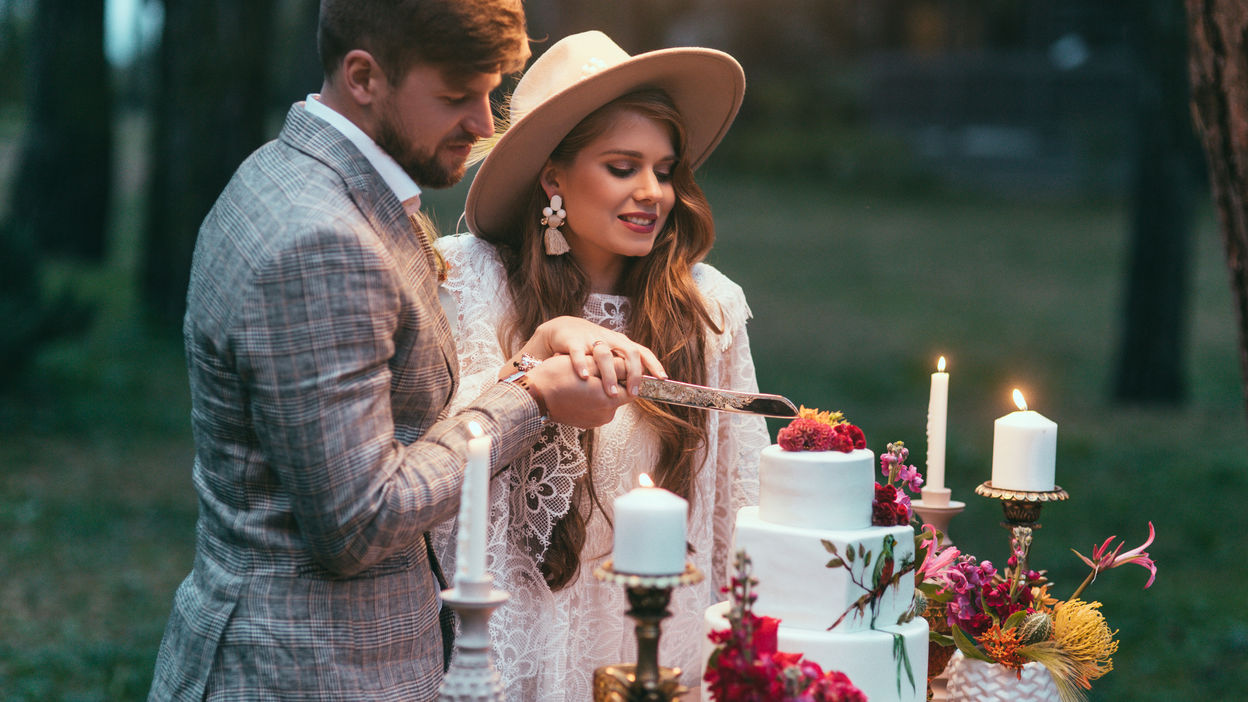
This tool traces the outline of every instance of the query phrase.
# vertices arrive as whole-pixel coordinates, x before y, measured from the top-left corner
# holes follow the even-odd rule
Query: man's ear
[[[559,188],[559,176],[558,169],[551,161],[547,161],[543,167],[539,174],[539,182],[546,194],[548,198],[555,194]]]
[[[342,86],[345,93],[349,95],[360,105],[368,105],[372,103],[385,80],[385,76],[379,65],[369,52],[361,49],[353,49],[344,56],[341,68]]]

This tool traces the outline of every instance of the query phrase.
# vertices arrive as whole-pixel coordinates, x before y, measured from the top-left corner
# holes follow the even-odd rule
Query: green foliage
[[[63,290],[49,299],[42,289],[40,275],[40,260],[31,241],[8,220],[0,224],[0,318],[4,323],[0,325],[0,389],[9,385],[25,371],[30,361],[43,345],[55,339],[82,333],[90,322],[91,312],[71,290]]]
[[[23,100],[26,77],[26,65],[27,47],[29,40],[31,7],[22,3],[0,2],[0,109],[20,106]]]

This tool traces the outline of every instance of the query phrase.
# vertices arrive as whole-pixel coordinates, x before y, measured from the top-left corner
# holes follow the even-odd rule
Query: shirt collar
[[[337,129],[358,148],[394,193],[402,204],[421,194],[421,189],[393,158],[379,147],[370,137],[353,122],[321,101],[319,94],[308,94],[304,108],[311,114],[324,120]]]

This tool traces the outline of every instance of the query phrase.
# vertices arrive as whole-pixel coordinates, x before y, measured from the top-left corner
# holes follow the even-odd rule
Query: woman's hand
[[[539,325],[533,336],[520,351],[542,361],[557,353],[569,355],[574,371],[583,378],[599,376],[606,392],[613,396],[619,393],[620,376],[617,371],[616,358],[623,361],[623,373],[629,395],[636,395],[643,375],[648,374],[665,379],[667,375],[656,355],[648,348],[631,340],[626,336],[577,317],[560,316]]]

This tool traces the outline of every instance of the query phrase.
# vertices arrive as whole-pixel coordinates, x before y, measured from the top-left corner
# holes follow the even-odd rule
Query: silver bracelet
[[[513,366],[520,372],[526,372],[533,369],[543,361],[541,361],[526,353],[522,353],[519,359],[513,362]]]

